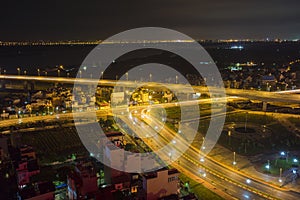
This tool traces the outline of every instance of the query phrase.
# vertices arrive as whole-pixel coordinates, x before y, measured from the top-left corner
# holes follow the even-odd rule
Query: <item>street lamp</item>
[[[126,81],[128,81],[128,72],[126,72]]]
[[[101,78],[103,81],[103,73],[105,72],[101,71]]]
[[[178,82],[178,76],[176,74],[175,79],[175,84],[179,83]]]
[[[280,168],[280,174],[279,181],[281,184],[282,180],[282,168]]]
[[[207,148],[204,146],[205,142],[205,137],[202,137],[203,142],[202,145],[202,150],[205,150]]]
[[[236,165],[237,164],[236,159],[236,152],[233,152],[233,165]]]
[[[57,72],[57,76],[60,77],[60,70],[58,68]]]
[[[37,69],[38,76],[40,76],[40,69]]]
[[[248,112],[246,112],[245,121],[245,134],[247,130],[247,119],[248,121],[247,117],[248,119],[247,115],[248,117]]]
[[[46,70],[45,72],[45,76],[47,76],[48,72]]]
[[[149,77],[149,82],[152,82],[152,74],[150,72]]]
[[[228,142],[230,146],[231,144],[231,130],[229,130],[228,133]]]
[[[82,76],[82,71],[80,69],[79,73],[81,79]]]
[[[17,68],[18,74],[19,76],[20,74],[20,68],[19,67]]]
[[[24,75],[28,74],[27,73],[26,69],[25,71],[24,69]]]
[[[269,172],[270,170],[270,161],[268,159],[268,163],[265,167]]]

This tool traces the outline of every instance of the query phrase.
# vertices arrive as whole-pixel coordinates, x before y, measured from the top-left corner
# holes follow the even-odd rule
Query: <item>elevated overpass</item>
[[[109,86],[113,87],[116,86],[116,82],[120,86],[128,88],[135,88],[143,86],[154,87],[161,87],[162,85],[171,90],[181,91],[185,91],[190,86],[182,84],[176,84],[153,82],[139,82],[135,81],[113,80],[109,80],[85,78],[77,78],[79,79],[68,77],[55,77],[41,76],[7,75],[0,75],[0,82],[2,86],[2,90],[6,89],[5,88],[5,81],[19,81],[30,82],[33,86],[40,82],[56,83],[69,84],[74,84],[75,81],[83,85],[92,85],[96,83],[101,86]],[[295,92],[291,91],[287,92],[270,92],[253,90],[235,89],[226,88],[226,94],[230,96],[237,96],[246,98],[254,100],[258,100],[264,102],[272,102],[294,104],[300,104],[300,95]],[[203,86],[193,86],[195,92],[208,93],[207,87]],[[210,88],[211,91],[218,93],[218,88]]]

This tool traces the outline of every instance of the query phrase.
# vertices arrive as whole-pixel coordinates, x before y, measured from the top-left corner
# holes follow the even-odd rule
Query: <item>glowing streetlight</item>
[[[20,68],[19,67],[17,68],[18,74],[19,76],[20,74]]]
[[[128,72],[126,72],[126,81],[128,81]]]
[[[268,159],[268,162],[266,166],[265,167],[269,172],[270,168],[270,161]]]
[[[236,159],[236,152],[233,152],[233,165],[236,165],[237,164]]]
[[[37,69],[38,76],[40,76],[40,69]]]
[[[280,168],[280,174],[279,181],[281,184],[282,180],[282,168]]]
[[[152,82],[152,74],[150,72],[149,77],[149,81]]]
[[[57,72],[57,76],[60,77],[60,70],[58,68]]]

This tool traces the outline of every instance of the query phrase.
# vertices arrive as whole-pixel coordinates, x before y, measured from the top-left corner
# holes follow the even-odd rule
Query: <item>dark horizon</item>
[[[1,33],[0,34],[0,41],[58,41],[77,40],[84,41],[103,40],[113,35],[126,30],[139,27],[162,27],[176,30],[188,35],[197,40],[208,39],[206,40],[225,39],[257,39],[257,40],[278,38],[292,40],[300,38],[300,13],[297,11],[300,6],[300,2],[295,0],[284,2],[277,0],[260,1],[256,0],[243,2],[235,0],[221,1],[207,1],[209,0],[183,2],[178,0],[172,1],[166,0],[162,2],[155,0],[148,2],[142,2],[134,0],[129,2],[120,2],[112,1],[106,2],[93,0],[85,3],[80,3],[68,0],[62,1],[45,1],[41,2],[34,0],[24,2],[16,1],[7,1],[3,4],[0,16]]]

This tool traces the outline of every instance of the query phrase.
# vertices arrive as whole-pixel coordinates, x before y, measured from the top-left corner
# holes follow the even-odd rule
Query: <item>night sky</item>
[[[118,1],[110,0],[106,1],[100,0],[72,0],[74,1],[66,0],[42,0],[38,1],[28,0],[2,0],[0,10],[0,26],[1,24],[0,37],[0,41],[45,40],[86,40],[105,39],[110,36],[122,31],[133,28],[148,26],[153,26],[169,28],[182,32],[196,39],[243,39],[247,38],[256,39],[276,38],[287,39],[295,39],[300,38],[300,0],[253,0],[249,1],[239,0],[152,0],[145,1],[141,0],[124,0]]]

